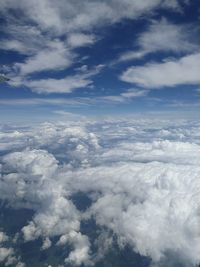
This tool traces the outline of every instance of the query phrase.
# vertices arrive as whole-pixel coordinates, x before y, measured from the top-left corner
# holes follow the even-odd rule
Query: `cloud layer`
[[[27,242],[40,238],[44,241],[40,249],[45,250],[52,246],[64,247],[70,244],[71,250],[65,257],[65,264],[72,263],[80,266],[83,262],[87,265],[93,264],[105,248],[99,247],[98,255],[93,254],[89,237],[81,232],[81,223],[93,218],[101,231],[101,236],[106,235],[109,230],[117,237],[117,241],[121,247],[129,244],[135,252],[151,258],[152,265],[165,266],[195,266],[200,262],[199,205],[199,177],[200,173],[199,162],[200,149],[199,136],[199,122],[189,123],[185,121],[179,122],[175,128],[169,121],[144,121],[123,121],[83,122],[78,125],[74,122],[54,124],[47,123],[34,127],[13,128],[2,127],[0,137],[1,161],[0,198],[7,201],[11,207],[19,209],[25,207],[34,211],[32,219],[24,226],[18,234]],[[91,205],[85,210],[80,210],[72,200],[74,195],[80,191],[91,200]],[[1,243],[7,239],[6,235],[2,233],[0,237]],[[1,255],[5,255],[4,249]]]

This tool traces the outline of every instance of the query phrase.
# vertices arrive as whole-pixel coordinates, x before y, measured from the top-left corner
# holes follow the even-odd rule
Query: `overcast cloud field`
[[[13,0],[0,0],[0,267],[165,267],[200,267],[200,60],[200,0]]]

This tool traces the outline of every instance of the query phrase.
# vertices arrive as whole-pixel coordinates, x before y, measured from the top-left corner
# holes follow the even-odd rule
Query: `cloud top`
[[[71,251],[65,256],[65,264],[72,263],[76,265],[87,264],[93,264],[98,257],[92,254],[92,241],[88,236],[81,232],[81,223],[93,218],[101,231],[101,235],[106,235],[108,230],[117,237],[117,241],[122,247],[127,244],[136,252],[143,256],[150,257],[153,265],[166,266],[170,262],[171,266],[195,266],[200,262],[199,205],[199,180],[200,170],[199,165],[200,145],[198,139],[199,122],[190,125],[186,122],[180,122],[175,129],[169,122],[163,120],[162,125],[157,125],[151,121],[120,121],[116,122],[106,121],[101,123],[84,121],[78,127],[74,122],[55,124],[43,124],[34,128],[26,128],[10,131],[9,135],[1,133],[1,140],[9,140],[10,146],[1,148],[4,155],[1,160],[1,165],[2,172],[0,180],[1,199],[7,201],[11,207],[18,209],[24,207],[34,210],[34,214],[30,222],[23,226],[20,233],[25,243],[42,237],[43,243],[41,249],[45,250],[52,246],[57,246],[61,248],[67,245],[71,245]],[[80,191],[91,200],[91,205],[85,210],[80,210],[73,202],[73,196]],[[6,235],[0,234],[2,242],[7,239]],[[102,254],[103,248],[99,247],[98,253]],[[54,237],[58,238],[56,243]]]

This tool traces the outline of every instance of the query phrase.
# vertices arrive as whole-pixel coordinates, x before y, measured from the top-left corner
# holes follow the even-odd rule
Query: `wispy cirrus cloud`
[[[134,100],[135,98],[139,98],[147,96],[149,92],[148,90],[134,89],[130,89],[126,91],[125,91],[119,95],[111,95],[95,97],[84,97],[62,98],[46,98],[48,97],[42,98],[35,98],[9,99],[1,99],[0,102],[1,105],[14,106],[27,106],[25,105],[32,106],[48,105],[53,106],[63,106],[67,105],[76,107],[81,106],[86,106],[84,105],[90,106],[98,104],[114,104],[130,102]],[[55,92],[59,92],[56,89]],[[49,88],[48,85],[47,88]]]
[[[90,69],[85,65],[81,67],[83,68],[79,68],[74,75],[69,75],[63,78],[56,78],[34,79],[28,79],[26,76],[17,78],[13,77],[9,82],[9,84],[15,86],[19,86],[17,87],[24,85],[30,88],[33,92],[40,93],[48,94],[55,93],[69,93],[76,89],[81,88],[92,86],[93,82],[91,78],[96,75],[99,74],[104,67],[104,65],[98,65]],[[60,67],[62,62],[56,60],[57,61],[51,61],[54,67],[57,63]],[[33,62],[33,69],[36,66]],[[44,69],[42,64],[40,68]],[[47,56],[48,58],[48,53],[44,55]],[[45,64],[44,68],[46,66],[46,62]],[[25,65],[25,69],[26,71],[26,67]],[[36,68],[35,71],[37,71]]]
[[[78,33],[71,33],[73,34],[69,34],[67,41],[70,47],[74,48],[86,46],[90,46],[94,44],[96,41],[95,35],[90,34]]]
[[[22,63],[16,63],[13,68],[16,68],[19,75],[24,76],[35,73],[35,72],[39,72],[51,70],[57,71],[60,70],[67,68],[73,64],[74,57],[75,57],[73,53],[63,45],[63,43],[59,41],[56,41],[49,44],[48,48],[41,50],[43,51],[38,51],[38,52],[35,56],[30,57]]]
[[[118,103],[127,102],[132,100],[136,98],[140,98],[148,95],[149,91],[147,90],[134,89],[130,89],[126,91],[125,91],[119,95],[110,95],[96,98],[96,101],[108,103]]]
[[[139,48],[122,53],[116,61],[115,63],[123,62],[142,58],[150,53],[161,52],[172,52],[178,54],[185,53],[189,53],[200,50],[197,42],[195,42],[192,32],[194,31],[194,27],[191,25],[187,25],[179,24],[181,25],[171,23],[164,18],[160,21],[154,21],[150,23],[150,25],[146,31],[140,34],[137,41],[137,45]]]
[[[101,1],[97,0],[90,2],[75,1],[70,0],[66,2],[62,0],[55,2],[51,0],[45,0],[41,1],[37,0],[32,0],[28,2],[24,0],[20,1],[20,3],[16,3],[11,0],[5,0],[1,6],[1,13],[6,14],[10,9],[17,10],[24,15],[24,19],[28,18],[36,23],[41,30],[50,30],[56,34],[65,33],[70,31],[87,30],[97,26],[99,27],[108,23],[114,23],[124,18],[136,18],[143,14],[150,12],[154,9],[159,7],[166,8],[171,8],[176,10],[181,9],[179,1],[175,0],[167,1],[153,0],[146,2],[142,2],[127,0],[122,2],[118,0],[107,1],[105,0]],[[12,14],[8,15],[12,17]]]

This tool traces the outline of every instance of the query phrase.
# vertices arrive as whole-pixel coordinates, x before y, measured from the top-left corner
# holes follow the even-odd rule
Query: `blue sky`
[[[49,0],[37,0],[23,1],[6,0],[1,3],[0,10],[0,55],[0,73],[7,76],[10,80],[6,83],[0,83],[0,118],[3,122],[10,121],[41,121],[61,118],[73,113],[83,116],[136,116],[145,114],[155,116],[197,117],[200,109],[200,71],[199,30],[200,6],[199,1],[181,0],[170,0],[166,1],[154,0],[145,1],[127,0],[103,0],[83,1],[61,0],[57,1]]]

